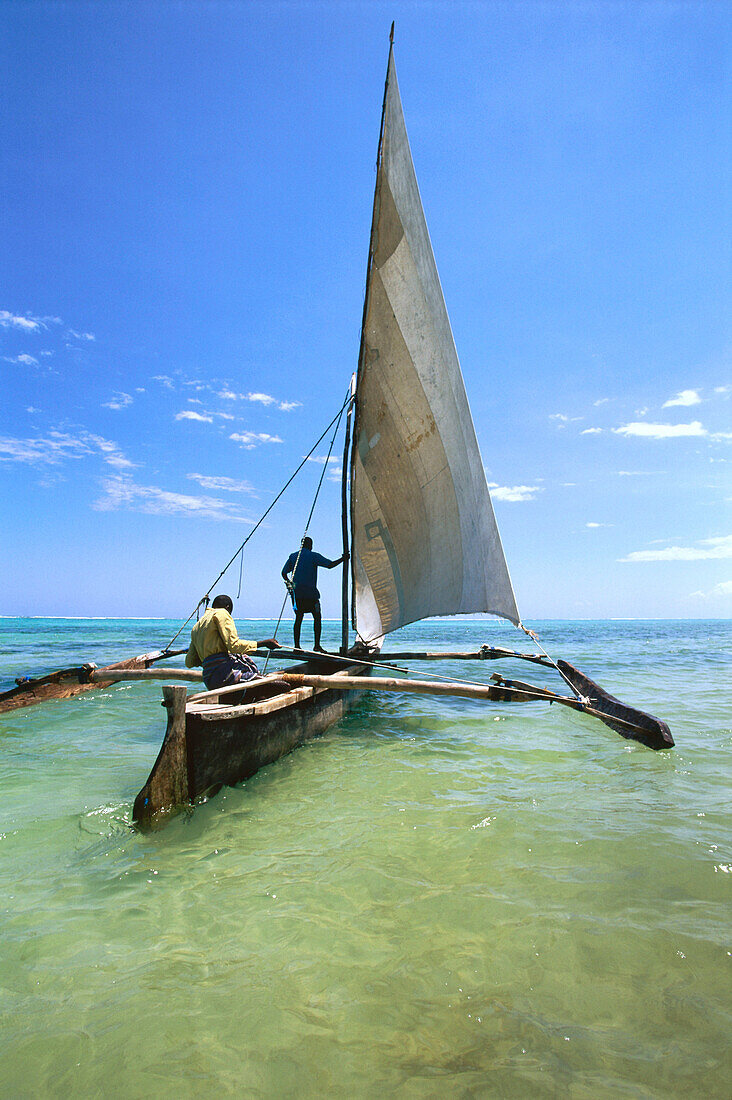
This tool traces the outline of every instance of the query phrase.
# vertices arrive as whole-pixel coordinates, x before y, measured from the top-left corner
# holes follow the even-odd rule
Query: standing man
[[[320,596],[317,586],[317,570],[319,566],[330,569],[344,563],[345,555],[336,560],[332,561],[313,551],[313,542],[309,536],[302,539],[301,550],[290,555],[282,570],[282,576],[291,595],[295,612],[294,633],[294,644],[296,649],[300,649],[300,633],[304,613],[312,614],[314,622],[314,651],[325,652],[320,645],[321,633],[321,617]],[[287,576],[293,573],[292,580]]]
[[[203,665],[203,677],[206,688],[211,690],[244,682],[261,677],[258,668],[248,655],[260,647],[271,649],[280,648],[280,644],[273,638],[257,641],[240,639],[232,616],[233,600],[224,594],[216,596],[210,607],[192,629],[190,646],[184,662],[188,668]]]

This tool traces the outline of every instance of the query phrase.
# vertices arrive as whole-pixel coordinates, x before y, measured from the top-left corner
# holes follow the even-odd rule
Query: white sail
[[[486,611],[518,623],[519,615],[493,511],[457,355],[422,208],[405,127],[393,58],[390,54],[384,110],[382,147],[378,171],[357,389],[351,504],[355,627],[366,642],[426,616]]]

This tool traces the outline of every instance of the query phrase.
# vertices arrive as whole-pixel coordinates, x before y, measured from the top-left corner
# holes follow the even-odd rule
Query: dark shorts
[[[320,602],[318,598],[312,598],[302,597],[295,594],[294,606],[296,611],[300,613],[307,613],[314,614],[320,611]]]
[[[253,661],[246,655],[236,655],[225,653],[208,656],[203,663],[203,678],[207,689],[211,690],[248,681],[260,676],[259,670]]]

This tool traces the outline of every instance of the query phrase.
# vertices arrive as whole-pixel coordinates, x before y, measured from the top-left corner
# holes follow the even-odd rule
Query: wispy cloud
[[[9,357],[7,356],[3,357],[4,361],[14,364],[33,366],[38,366],[38,360],[29,354],[22,353],[14,357]]]
[[[157,376],[152,376],[152,380],[158,382],[166,388],[171,390],[174,389],[174,384],[173,380],[170,376],[164,375],[155,375]]]
[[[592,522],[586,522],[586,527],[592,529],[613,527],[615,525],[606,523]]]
[[[617,434],[657,439],[706,436],[708,432],[698,420],[687,424],[675,424],[677,425],[643,422],[634,422],[612,430]]]
[[[687,389],[680,392],[673,398],[666,401],[662,407],[665,408],[679,406],[685,407],[692,406],[699,404],[702,400],[697,390]]]
[[[565,428],[568,423],[578,421],[584,418],[580,416],[573,417],[562,413],[557,413],[555,414],[550,414],[548,419],[555,421],[558,428]]]
[[[594,407],[598,407],[609,402],[610,399],[606,397],[597,400],[593,402]]]
[[[588,434],[602,434],[603,429],[596,427],[585,429],[579,434],[587,435]]]
[[[199,413],[193,410],[184,410],[175,414],[175,420],[190,420],[200,422],[213,423],[213,418],[211,415]]]
[[[282,401],[269,394],[258,392],[238,393],[228,389],[217,391],[217,396],[223,400],[238,401],[243,401],[261,404],[266,407],[275,406],[281,411],[287,412],[302,405],[300,401]]]
[[[268,406],[276,403],[277,399],[268,394],[255,392],[252,392],[242,395],[244,399],[250,402],[259,403]]]
[[[133,402],[133,397],[129,394],[122,392],[115,392],[109,402],[103,404],[103,406],[112,410],[121,410],[130,406]]]
[[[137,484],[130,476],[113,476],[102,481],[102,495],[94,502],[93,507],[100,511],[128,510],[147,514],[209,519],[220,521],[224,520],[251,523],[249,519],[242,514],[235,503],[224,501],[214,497],[189,495],[172,492],[157,487]]]
[[[15,315],[6,310],[0,310],[0,326],[5,328],[12,327],[21,329],[27,332],[37,332],[43,327],[41,319],[30,316],[20,315]]]
[[[243,432],[241,433],[233,433],[228,437],[233,441],[241,443],[245,449],[253,449],[261,443],[282,443],[283,441],[280,437],[271,435],[266,433]]]
[[[105,463],[117,468],[129,468],[135,465],[124,456],[117,444],[102,437],[85,431],[76,436],[57,431],[49,431],[46,436],[24,439],[6,437],[0,438],[0,461],[27,463],[41,465],[56,465],[67,460],[83,458],[95,453],[100,454]]]
[[[705,600],[719,598],[732,598],[732,580],[721,582],[713,586],[709,592],[698,591],[691,593],[691,598],[697,597]]]
[[[542,487],[521,485],[515,486],[501,486],[496,483],[489,483],[488,486],[492,500],[507,502],[523,502],[535,499],[537,493],[543,491]]]
[[[77,332],[72,329],[69,329],[66,334],[67,338],[71,338],[90,342],[96,339],[95,335],[87,332],[83,333]]]
[[[698,561],[703,560],[712,560],[732,558],[732,535],[701,540],[691,546],[683,546],[679,545],[656,549],[635,551],[618,560],[624,562]]]
[[[250,483],[223,476],[219,477],[203,475],[196,473],[187,474],[188,478],[197,482],[205,489],[216,491],[223,491],[237,493],[243,493],[256,495],[256,491]]]

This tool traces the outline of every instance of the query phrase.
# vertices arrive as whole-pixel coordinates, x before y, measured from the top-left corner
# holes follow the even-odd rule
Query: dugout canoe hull
[[[249,703],[213,705],[196,703],[196,696],[188,697],[185,686],[163,688],[164,702],[168,712],[167,728],[160,752],[146,783],[134,801],[133,823],[143,831],[160,827],[174,814],[202,797],[214,795],[222,786],[234,786],[309,740],[322,734],[354,707],[364,692],[298,688],[274,697]],[[368,675],[369,668],[355,663],[332,674],[334,681],[350,675]],[[320,661],[297,666],[301,672],[324,671]]]
[[[625,738],[635,740],[654,750],[673,748],[675,743],[667,723],[656,717],[624,703],[612,695],[570,663],[562,660],[557,660],[557,667],[580,695],[587,699],[592,707],[599,712],[598,716],[603,723]],[[632,732],[625,723],[633,723],[637,728]]]
[[[85,677],[88,666],[80,666],[59,670],[37,678],[30,678],[18,683],[15,687],[0,694],[0,714],[48,701],[67,699],[91,691],[107,687],[117,682],[114,675],[115,670],[133,670],[149,668],[159,653],[142,655],[111,664],[95,671],[102,673],[109,671],[109,677],[100,682],[89,682]]]

